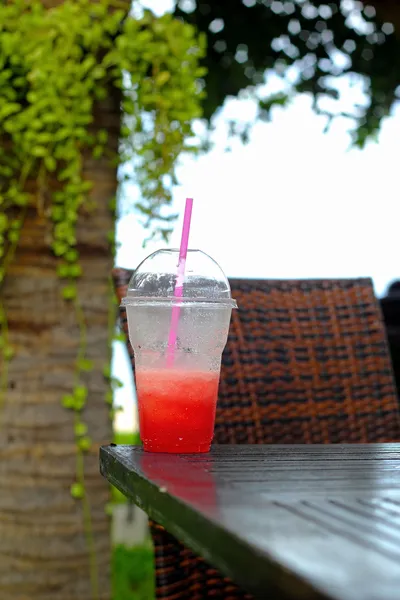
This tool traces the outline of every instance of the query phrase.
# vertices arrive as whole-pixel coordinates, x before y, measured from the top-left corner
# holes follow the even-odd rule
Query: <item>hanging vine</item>
[[[185,149],[193,152],[192,121],[200,115],[201,90],[197,79],[204,74],[198,63],[204,52],[204,40],[197,36],[193,27],[173,18],[169,13],[159,18],[146,10],[139,19],[126,15],[125,3],[111,0],[69,0],[47,11],[39,0],[16,0],[0,6],[0,289],[14,258],[21,238],[26,211],[34,205],[40,214],[51,222],[52,236],[49,249],[58,259],[57,273],[63,284],[61,290],[63,300],[73,304],[80,335],[73,387],[61,400],[65,409],[73,411],[77,456],[76,480],[71,487],[73,498],[82,499],[88,546],[93,548],[89,508],[84,486],[83,455],[92,444],[81,414],[86,404],[88,390],[82,382],[82,375],[93,368],[86,355],[86,326],[76,283],[82,273],[77,246],[77,227],[82,211],[95,209],[90,193],[92,182],[83,177],[84,158],[89,154],[96,160],[105,155],[118,164],[128,162],[133,164],[135,182],[140,186],[141,200],[134,206],[147,220],[155,220],[158,231],[165,237],[169,231],[160,208],[171,202],[171,186],[174,182],[177,159]],[[106,99],[111,87],[120,89],[123,118],[119,156],[113,156],[107,148],[108,134],[106,129],[95,131],[93,126],[95,106]],[[8,364],[15,352],[9,341],[6,307],[0,301],[0,353],[2,365],[0,380],[0,410],[8,387]],[[93,597],[97,597],[95,586],[95,559],[91,563]],[[107,366],[104,375],[113,384]],[[110,232],[110,245],[114,244],[114,233]],[[35,180],[34,189],[26,183]],[[110,403],[112,396],[109,391],[106,400]]]

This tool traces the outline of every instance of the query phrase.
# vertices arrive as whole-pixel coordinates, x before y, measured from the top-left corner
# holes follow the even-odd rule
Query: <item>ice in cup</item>
[[[232,298],[228,280],[219,266],[211,257],[199,250],[188,250],[186,261],[182,297],[178,298],[174,295],[179,257],[179,250],[169,249],[155,252],[145,259],[134,272],[129,284],[127,295],[121,303],[126,307],[130,341],[134,351],[136,388],[138,400],[140,434],[145,451],[177,453],[196,453],[209,451],[213,436],[222,352],[226,344],[232,309],[238,307]],[[169,347],[172,315],[179,308],[174,348]]]

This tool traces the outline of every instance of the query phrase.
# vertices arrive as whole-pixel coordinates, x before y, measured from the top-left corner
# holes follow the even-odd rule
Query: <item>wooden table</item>
[[[296,446],[216,446],[209,455],[173,455],[144,453],[140,448],[127,446],[105,447],[101,449],[101,473],[113,484],[133,500],[173,534],[258,598],[357,600],[400,600],[400,444],[370,445]]]

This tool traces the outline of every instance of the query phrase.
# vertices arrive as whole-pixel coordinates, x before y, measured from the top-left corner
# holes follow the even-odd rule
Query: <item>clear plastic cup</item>
[[[130,281],[127,294],[121,303],[126,307],[130,340],[135,356],[135,374],[139,412],[140,435],[146,452],[196,453],[209,451],[213,436],[222,352],[226,344],[232,309],[238,307],[232,298],[229,283],[221,268],[211,257],[198,250],[188,250],[182,299],[174,296],[180,250],[158,250],[150,255],[137,267]],[[173,307],[178,305],[179,309],[176,344],[172,350],[168,345]]]

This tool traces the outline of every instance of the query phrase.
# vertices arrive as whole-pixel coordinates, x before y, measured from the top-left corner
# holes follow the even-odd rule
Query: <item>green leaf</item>
[[[111,367],[108,365],[106,365],[103,369],[103,376],[107,379],[111,378]]]
[[[8,223],[8,218],[5,214],[1,214],[0,212],[0,231],[3,231],[7,229]]]
[[[88,359],[82,358],[78,360],[77,363],[78,368],[82,371],[89,372],[93,370],[93,361],[92,361]]]
[[[86,400],[88,393],[88,389],[84,386],[76,386],[73,391],[74,398],[80,400]]]
[[[70,394],[66,395],[64,395],[62,399],[62,406],[65,408],[69,409],[73,409],[74,407],[75,401],[74,397]]]
[[[86,403],[88,391],[86,387],[82,386],[76,386],[78,387],[74,388],[73,394],[74,398],[74,408],[77,412],[81,411],[84,407]]]
[[[8,233],[8,238],[11,243],[15,243],[18,242],[20,236],[19,231],[15,230],[10,230]]]
[[[83,61],[81,65],[81,68],[82,72],[88,72],[96,63],[96,61],[93,55],[91,54],[89,54]]]
[[[98,132],[98,140],[100,144],[104,144],[107,142],[108,138],[108,134],[107,130],[103,129]]]
[[[107,93],[104,87],[96,87],[95,90],[95,95],[98,100],[103,100],[107,97]]]
[[[17,206],[26,206],[28,203],[28,195],[24,193],[18,193],[18,195],[16,196],[14,201]]]
[[[57,163],[54,157],[48,154],[44,158],[44,163],[47,170],[51,172],[55,171],[57,164]]]
[[[93,157],[93,158],[98,159],[102,156],[103,152],[103,146],[99,145],[96,145],[94,148],[92,153]]]
[[[114,341],[126,342],[126,337],[124,333],[122,331],[121,333],[115,334],[113,338]]]
[[[62,297],[66,300],[72,300],[76,298],[77,294],[77,289],[75,285],[74,284],[70,284],[70,285],[65,286],[62,291]]]
[[[91,181],[83,181],[81,187],[81,188],[83,192],[87,192],[91,190],[93,187],[93,182]]]
[[[112,405],[113,401],[113,392],[109,390],[109,391],[106,392],[105,398],[105,402],[108,404]]]
[[[208,71],[206,67],[200,67],[195,71],[195,75],[197,78],[201,78],[204,77],[207,73]]]
[[[5,346],[2,351],[2,352],[4,359],[8,361],[12,359],[15,353],[12,347],[10,346]]]
[[[163,71],[156,76],[155,82],[157,86],[161,87],[167,83],[171,77],[171,73],[167,71]]]
[[[128,126],[124,125],[121,128],[121,136],[126,138],[130,136],[132,132],[130,128]]]
[[[115,197],[111,198],[108,204],[110,211],[115,212],[117,207],[117,201]]]
[[[75,499],[81,499],[84,497],[85,493],[83,485],[80,483],[76,482],[71,485],[70,490],[71,496]]]
[[[77,261],[79,257],[78,251],[74,249],[70,249],[65,255],[65,259],[69,262],[72,263]]]
[[[88,451],[90,448],[92,444],[92,441],[90,437],[86,436],[79,439],[78,444],[79,448],[83,451]]]
[[[62,263],[57,266],[57,275],[62,278],[66,278],[69,277],[69,265],[65,263]]]
[[[112,385],[114,389],[117,388],[122,388],[124,385],[122,381],[115,377],[112,377],[111,379]]]
[[[111,516],[112,516],[113,512],[113,504],[114,503],[110,502],[106,504],[104,510],[106,515]]]
[[[79,437],[80,436],[84,436],[87,432],[88,428],[86,424],[82,422],[79,422],[75,424],[74,428],[75,436]]]
[[[34,146],[31,150],[31,154],[36,157],[44,157],[48,153],[47,149],[43,146],[41,146],[37,145],[39,146]]]
[[[9,103],[5,103],[1,109],[0,112],[0,116],[1,120],[5,119],[11,115],[19,112],[21,108],[21,105],[17,103],[11,103],[13,102]]]
[[[82,269],[80,265],[78,264],[72,264],[69,268],[69,276],[72,277],[77,278],[81,276],[82,274]]]
[[[37,94],[35,92],[31,91],[27,93],[27,99],[30,103],[34,104],[36,102],[37,98]]]
[[[53,251],[56,256],[60,256],[64,255],[67,251],[68,250],[68,246],[65,242],[57,241],[59,240],[55,241],[54,242],[52,246]]]
[[[100,66],[99,65],[95,67],[92,72],[92,77],[95,79],[99,79],[103,78],[105,74],[105,70]]]

